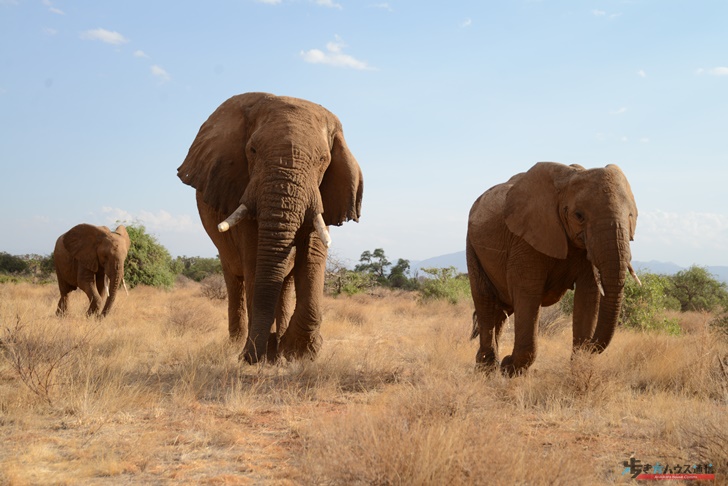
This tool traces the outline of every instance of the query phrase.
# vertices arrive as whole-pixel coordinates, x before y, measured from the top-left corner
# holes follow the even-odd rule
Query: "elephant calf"
[[[623,172],[615,165],[592,169],[549,162],[542,162],[502,183],[491,188],[476,200],[469,214],[466,255],[476,320],[474,336],[480,335],[480,345],[475,362],[480,369],[492,369],[498,366],[498,343],[503,325],[509,315],[515,314],[515,342],[512,354],[504,357],[500,365],[503,372],[512,375],[522,372],[532,364],[536,356],[536,339],[540,307],[556,304],[568,289],[575,289],[573,320],[573,349],[584,348],[600,353],[610,344],[618,319],[627,271],[637,278],[631,266],[630,242],[634,236],[638,212],[630,186]]]
[[[100,316],[106,316],[113,306],[117,290],[124,277],[124,264],[130,245],[130,237],[122,224],[113,233],[106,226],[95,226],[88,224],[79,224],[59,237],[55,245],[54,260],[60,293],[61,294],[56,313],[59,317],[66,314],[68,302],[68,294],[77,288],[81,288],[91,301],[86,315],[98,314],[101,305],[106,279],[109,281],[108,296]]]

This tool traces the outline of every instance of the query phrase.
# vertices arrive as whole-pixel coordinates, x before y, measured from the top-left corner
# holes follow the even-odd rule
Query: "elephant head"
[[[252,314],[244,356],[250,362],[256,362],[264,355],[295,239],[314,230],[327,248],[330,242],[327,225],[340,225],[348,220],[358,221],[361,209],[363,182],[359,165],[347,147],[340,122],[337,117],[319,105],[303,100],[264,93],[247,93],[230,98],[217,108],[201,127],[183,163],[178,169],[178,176],[184,183],[196,188],[198,197],[218,215],[218,231],[225,232],[245,218],[252,218],[257,226],[257,253],[255,257],[255,278],[252,301]]]
[[[616,326],[623,297],[623,290],[627,271],[639,282],[631,264],[630,242],[634,237],[638,212],[630,186],[625,176],[617,165],[609,165],[604,168],[586,169],[578,165],[568,166],[556,163],[544,162],[537,164],[528,171],[513,177],[505,201],[505,221],[510,231],[522,238],[539,252],[557,259],[566,259],[569,252],[569,244],[586,251],[586,257],[590,263],[599,292],[597,325],[591,339],[574,345],[584,345],[599,353],[610,343]]]
[[[62,245],[78,266],[78,272],[76,284],[88,293],[95,286],[99,290],[105,286],[105,278],[108,278],[108,297],[101,313],[102,316],[106,316],[113,306],[118,288],[124,277],[124,264],[131,242],[125,226],[119,225],[113,233],[106,226],[96,226],[88,224],[79,224],[70,230],[62,236]],[[93,296],[89,314],[97,312],[98,301]]]

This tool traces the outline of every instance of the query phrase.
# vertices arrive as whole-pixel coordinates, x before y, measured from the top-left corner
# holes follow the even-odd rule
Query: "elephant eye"
[[[252,154],[256,154],[257,153],[255,148],[254,147],[250,147],[250,149],[249,149]]]
[[[583,213],[579,211],[575,211],[574,214],[575,217],[579,223],[583,223],[585,218],[584,217]]]

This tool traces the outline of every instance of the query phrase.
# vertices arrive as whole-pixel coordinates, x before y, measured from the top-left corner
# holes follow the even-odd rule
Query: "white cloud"
[[[314,0],[317,5],[330,8],[343,9],[342,5],[337,3],[332,0]]]
[[[81,33],[80,37],[85,40],[95,40],[114,45],[121,45],[129,42],[129,40],[119,33],[114,31],[110,31],[102,28],[90,30]]]
[[[53,36],[57,34],[58,32],[58,30],[51,28],[43,28],[43,32],[47,35],[49,36]]]
[[[728,67],[716,67],[711,69],[707,70],[708,73],[712,75],[719,76],[728,76]]]
[[[625,113],[626,111],[627,113],[627,108],[625,107],[620,107],[620,108],[610,111],[609,114],[614,115],[620,115]]]
[[[316,64],[325,64],[338,67],[350,68],[360,70],[368,70],[373,69],[366,62],[358,60],[353,57],[342,52],[345,45],[339,36],[336,36],[335,41],[327,43],[325,52],[318,49],[311,49],[307,51],[301,51],[300,55],[306,62]]]
[[[602,10],[592,10],[592,14],[595,16],[605,16],[606,14],[606,12]]]
[[[135,214],[121,208],[115,208],[104,206],[101,210],[108,226],[113,227],[119,224],[127,224],[139,223],[145,226],[146,229],[153,233],[159,231],[182,233],[198,233],[202,228],[196,215],[194,218],[189,215],[173,215],[165,210],[161,209],[156,212],[145,210],[141,210]]]
[[[637,73],[638,75],[639,76],[643,78],[647,77],[647,75],[645,71],[640,69]]]
[[[282,0],[255,0],[259,3],[261,3],[271,5],[275,5],[280,4]]]
[[[165,70],[161,67],[157,65],[152,65],[150,68],[151,72],[155,77],[159,78],[162,83],[166,82],[171,80],[171,77],[166,70]]]
[[[144,51],[140,50],[136,50],[135,52],[134,50],[133,56],[139,58],[144,58],[149,59],[150,57]]]
[[[386,10],[390,12],[393,12],[393,8],[389,5],[390,4],[385,2],[383,3],[372,4],[367,7],[372,8],[376,8]]]
[[[667,254],[683,254],[687,255],[702,252],[719,255],[723,255],[728,245],[728,215],[724,214],[701,212],[669,212],[658,210],[639,213],[635,241],[641,244],[655,248],[655,251],[663,251]]]
[[[472,19],[468,18],[467,18],[459,25],[463,28],[465,28],[470,27],[472,24]]]

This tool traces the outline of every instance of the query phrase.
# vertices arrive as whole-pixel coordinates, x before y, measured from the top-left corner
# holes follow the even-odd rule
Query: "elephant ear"
[[[99,268],[97,249],[102,240],[108,237],[110,230],[105,227],[99,227],[88,224],[79,224],[71,229],[64,235],[63,242],[65,248],[83,267],[95,273]]]
[[[559,214],[559,190],[574,172],[582,169],[551,162],[540,162],[524,173],[515,176],[509,181],[512,185],[506,195],[504,215],[506,223],[510,231],[522,238],[536,250],[553,258],[565,259],[568,252],[568,239]]]
[[[349,220],[358,221],[360,217],[363,192],[363,177],[359,165],[347,146],[342,132],[338,131],[334,136],[331,153],[331,161],[320,185],[320,191],[324,210],[323,216],[325,224],[338,226]]]
[[[265,99],[274,96],[267,93],[247,93],[229,98],[216,109],[203,124],[191,146],[183,163],[178,169],[177,175],[184,183],[193,187],[202,193],[203,201],[216,210],[227,215],[234,211],[239,206],[242,195],[249,182],[248,162],[245,153],[245,149],[249,135],[251,119],[249,113],[253,106]]]

